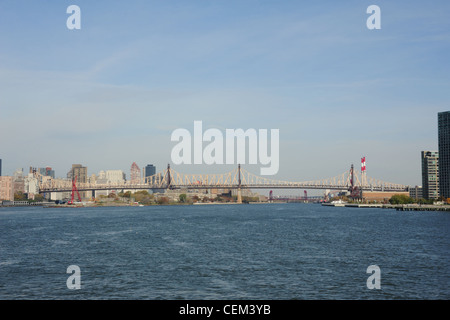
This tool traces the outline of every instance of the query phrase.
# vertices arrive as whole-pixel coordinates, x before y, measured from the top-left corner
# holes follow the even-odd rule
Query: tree
[[[141,195],[145,196],[150,195],[147,190],[140,190],[142,191],[138,191],[133,194],[135,195]]]
[[[187,195],[185,194],[180,194],[179,196],[179,200],[181,203],[185,203],[187,199]]]
[[[117,197],[115,193],[113,192],[109,194],[108,197],[108,198],[112,198],[116,199]]]
[[[26,201],[27,199],[26,195],[21,191],[19,191],[14,194],[14,201]]]
[[[169,201],[168,197],[160,197],[158,200],[158,204],[162,205],[164,204],[168,204],[169,202]]]
[[[417,203],[420,204],[433,204],[433,200],[429,200],[422,198],[418,200]]]
[[[149,194],[148,191],[144,190],[140,190],[142,191],[135,192],[132,196],[135,200],[137,202],[148,205],[149,204],[153,202],[154,196]]]
[[[414,200],[410,197],[406,195],[393,195],[389,201],[392,204],[409,204],[414,202]]]
[[[122,192],[121,191],[118,195],[119,197],[130,198],[131,196],[131,191],[128,191],[124,193]]]

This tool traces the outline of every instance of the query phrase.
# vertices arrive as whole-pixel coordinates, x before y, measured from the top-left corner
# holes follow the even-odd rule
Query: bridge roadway
[[[205,185],[201,184],[187,185],[169,185],[137,184],[109,185],[91,185],[85,186],[82,184],[78,184],[77,188],[79,192],[86,191],[97,191],[120,190],[138,190],[161,189],[168,189],[172,190],[183,189],[191,190],[208,189],[314,189],[345,190],[349,190],[352,186],[331,185],[297,184],[287,184],[283,185],[277,184],[258,184],[226,185],[221,184],[219,185]],[[362,187],[358,186],[359,189],[365,191],[394,192],[407,191],[408,187],[378,186],[364,186]],[[71,192],[72,188],[68,186],[60,188],[55,188],[42,186],[38,193],[64,192]]]

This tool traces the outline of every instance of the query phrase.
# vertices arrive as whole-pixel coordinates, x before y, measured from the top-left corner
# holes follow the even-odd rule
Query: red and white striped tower
[[[366,176],[366,161],[364,156],[362,159],[361,157],[361,183],[363,186],[365,185],[367,181]]]

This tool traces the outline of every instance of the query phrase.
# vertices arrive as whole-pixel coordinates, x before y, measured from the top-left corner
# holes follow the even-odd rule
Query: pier
[[[398,211],[450,211],[450,206],[442,205],[396,205],[392,207]]]
[[[321,205],[330,206],[342,207],[359,208],[375,208],[390,209],[394,209],[397,211],[450,211],[450,205],[431,205],[409,204],[396,205],[386,204],[374,204],[352,203],[338,204],[328,203],[324,203]]]

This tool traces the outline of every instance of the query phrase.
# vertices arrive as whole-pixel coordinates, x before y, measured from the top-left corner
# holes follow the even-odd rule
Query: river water
[[[209,299],[264,299],[275,300],[308,299],[450,299],[449,273],[450,215],[445,212],[400,212],[384,209],[325,207],[318,204],[250,204],[246,205],[211,205],[81,208],[44,208],[38,207],[0,208],[0,299]],[[71,265],[79,266],[81,289],[69,290],[67,280],[73,275],[66,270]],[[379,266],[379,289],[368,289],[367,279],[373,275],[366,270],[371,265]]]

